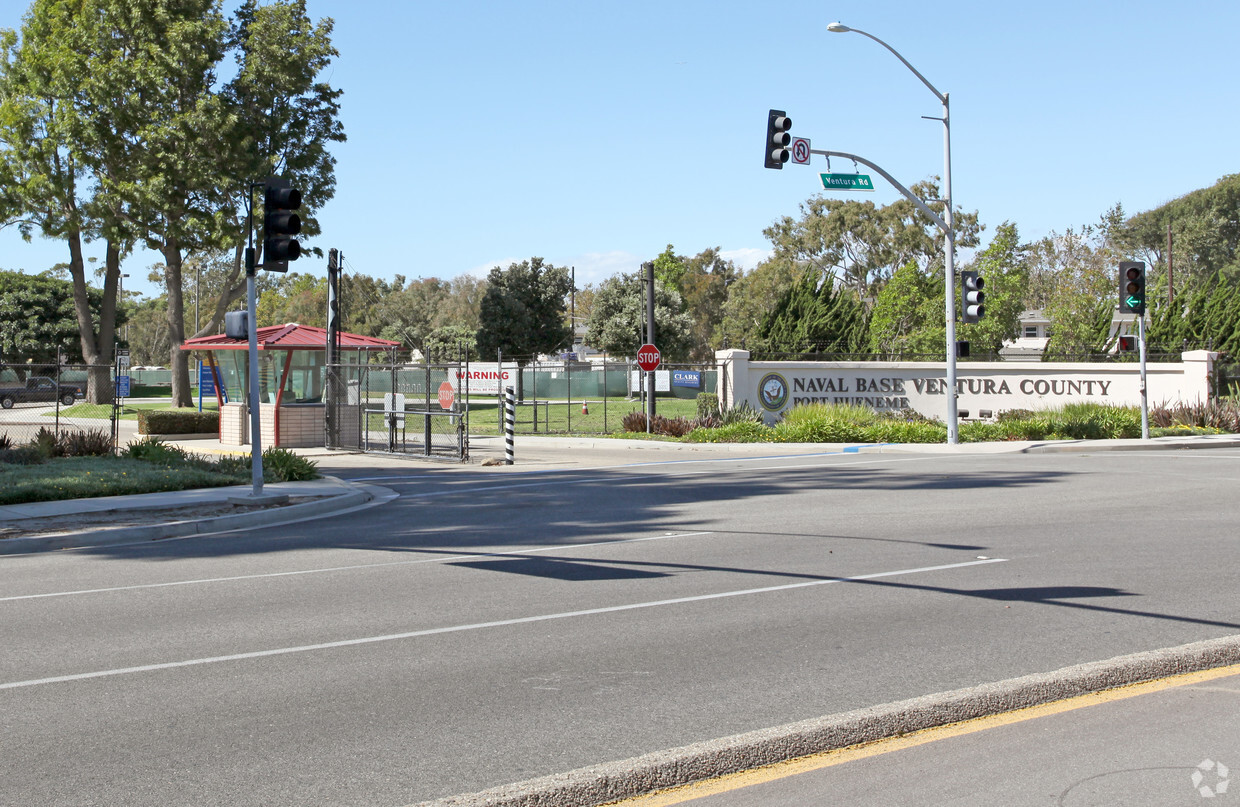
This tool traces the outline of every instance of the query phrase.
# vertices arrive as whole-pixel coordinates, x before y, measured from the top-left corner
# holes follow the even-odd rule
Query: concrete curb
[[[387,499],[386,489],[375,486],[350,484],[342,493],[320,497],[314,501],[251,512],[138,526],[122,526],[44,536],[16,537],[0,541],[0,555],[20,555],[52,550],[90,548],[147,542],[293,522],[330,514],[360,506],[378,499]]]
[[[1159,678],[1240,663],[1240,634],[1176,647],[1118,657],[984,685],[935,694],[756,731],[539,778],[482,791],[423,802],[415,807],[588,807],[826,751],[871,742],[916,731],[1020,709]]]

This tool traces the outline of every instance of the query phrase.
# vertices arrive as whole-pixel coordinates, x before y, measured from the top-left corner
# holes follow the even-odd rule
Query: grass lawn
[[[515,411],[515,432],[521,434],[545,433],[550,434],[606,434],[623,432],[622,422],[626,413],[643,411],[642,401],[615,397],[607,399],[605,408],[602,398],[588,401],[588,414],[582,414],[582,402],[578,400],[570,404],[562,401],[517,405]],[[486,402],[491,399],[478,399],[470,401],[469,422],[470,433],[484,435],[501,433],[500,420],[502,416],[498,404]],[[656,414],[668,418],[683,417],[691,420],[696,417],[697,405],[695,399],[657,398],[656,403]]]
[[[221,472],[189,467],[166,467],[149,462],[125,457],[69,457],[52,459],[39,465],[12,465],[0,463],[0,505],[30,502],[146,493],[243,484],[249,479],[248,470],[242,478]]]

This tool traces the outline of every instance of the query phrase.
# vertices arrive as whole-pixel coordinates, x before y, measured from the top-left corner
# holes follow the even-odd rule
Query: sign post
[[[661,354],[658,348],[650,343],[646,343],[639,350],[637,356],[637,362],[640,369],[646,374],[647,382],[648,407],[647,412],[647,433],[651,432],[651,423],[654,413],[654,372],[661,363]]]

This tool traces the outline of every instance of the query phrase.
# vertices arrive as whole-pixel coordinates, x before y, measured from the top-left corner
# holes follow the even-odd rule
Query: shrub
[[[946,441],[946,426],[928,421],[907,421],[881,420],[875,424],[862,428],[860,442],[875,443],[939,443]]]
[[[740,404],[722,412],[720,418],[722,427],[738,423],[756,423],[761,424],[765,421],[762,414],[746,400]]]
[[[622,428],[627,432],[647,432],[646,419],[646,413],[641,411],[632,411],[625,415],[622,421]]]
[[[41,426],[30,444],[39,454],[46,458],[51,458],[63,456],[63,451],[61,443],[57,435],[53,431]]]
[[[166,444],[156,436],[148,436],[148,437],[130,442],[126,447],[126,456],[136,459],[169,466],[184,464],[189,460],[189,453],[179,446]]]
[[[291,451],[285,449],[272,447],[262,452],[262,463],[265,481],[279,482],[302,481],[320,478],[316,463]],[[248,461],[245,466],[250,467]]]
[[[722,425],[722,421],[718,413],[711,414],[699,415],[693,422],[694,428],[716,428]]]
[[[48,456],[44,455],[33,444],[4,449],[0,449],[0,463],[12,465],[21,465],[25,466],[42,464],[48,460]]]
[[[1149,409],[1149,422],[1152,427],[1166,428],[1180,426],[1185,426],[1217,429],[1230,433],[1240,433],[1240,402],[1232,399],[1212,399],[1205,402],[1197,402],[1192,404],[1180,403],[1172,405],[1163,404]]]
[[[219,424],[219,412],[200,412],[189,410],[139,410],[138,415],[139,434],[192,434],[218,432]]]
[[[797,418],[782,421],[773,428],[775,442],[795,442],[816,443],[839,442],[861,442],[861,428],[855,424],[821,418]]]
[[[695,427],[695,423],[683,417],[677,417],[669,419],[656,416],[654,425],[656,433],[674,437],[683,437],[690,433]]]
[[[13,445],[11,437],[6,433],[0,435],[0,451],[12,449]]]
[[[66,432],[61,434],[59,441],[64,456],[109,456],[113,453],[111,434],[99,429],[79,432]]]
[[[761,423],[748,420],[745,420],[710,428],[700,428],[693,431],[686,437],[689,442],[708,443],[760,442],[769,442],[773,440],[774,430]]]
[[[696,414],[698,419],[719,415],[720,408],[718,395],[713,393],[707,393],[703,392],[696,395]]]
[[[829,422],[860,426],[874,424],[880,417],[870,408],[862,405],[829,403],[812,403],[795,406],[783,414],[783,422],[792,424]]]

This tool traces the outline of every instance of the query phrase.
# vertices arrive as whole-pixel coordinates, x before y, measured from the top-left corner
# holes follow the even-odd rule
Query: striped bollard
[[[505,465],[514,465],[515,404],[515,391],[513,387],[505,387],[505,396],[504,430],[505,440]]]

